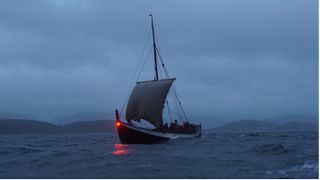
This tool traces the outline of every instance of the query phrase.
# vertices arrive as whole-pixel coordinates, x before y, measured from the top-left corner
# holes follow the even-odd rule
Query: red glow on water
[[[115,149],[112,153],[112,154],[117,155],[122,155],[130,153],[129,152],[125,147],[127,146],[123,144],[114,144]]]
[[[112,154],[117,155],[129,154],[128,153],[128,151],[126,150],[116,150],[112,152]]]

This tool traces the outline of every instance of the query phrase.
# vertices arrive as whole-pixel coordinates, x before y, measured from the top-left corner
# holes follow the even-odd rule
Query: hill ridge
[[[271,122],[260,120],[247,119],[244,119],[240,120],[229,122],[215,128],[212,128],[216,131],[222,131],[243,132],[248,132],[252,131],[256,132],[273,131],[316,131],[318,130],[318,126],[319,125],[308,122],[296,121],[290,121],[280,124],[276,124]]]
[[[115,132],[114,121],[110,120],[96,120],[82,121],[74,122],[64,125],[59,125],[48,122],[36,120],[24,119],[0,119],[0,134],[47,134],[70,133],[94,133]]]

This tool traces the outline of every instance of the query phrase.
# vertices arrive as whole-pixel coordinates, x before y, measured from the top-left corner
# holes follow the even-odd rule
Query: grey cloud
[[[83,111],[111,111],[115,108],[120,108],[126,95],[141,52],[150,30],[149,12],[154,14],[158,43],[170,74],[178,79],[176,83],[182,101],[190,117],[204,119],[207,123],[213,116],[227,119],[256,118],[266,118],[295,112],[317,116],[318,106],[318,11],[317,1],[291,0],[286,1],[270,0],[256,1],[252,0],[190,1],[106,1],[99,0],[82,1],[42,1],[38,0],[26,1],[13,0],[0,2],[0,93],[0,111],[32,113],[46,119],[58,116]],[[151,55],[141,78],[153,78]],[[152,45],[149,38],[144,58]]]

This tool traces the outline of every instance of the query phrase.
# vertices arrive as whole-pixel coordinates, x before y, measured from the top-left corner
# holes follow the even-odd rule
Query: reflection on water
[[[128,149],[124,148],[127,146],[123,144],[114,144],[114,148],[115,148],[113,152],[111,153],[115,155],[119,155],[128,154],[129,153]]]

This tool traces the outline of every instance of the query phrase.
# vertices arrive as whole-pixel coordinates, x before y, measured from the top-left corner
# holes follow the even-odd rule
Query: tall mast
[[[149,15],[151,18],[152,33],[153,39],[153,51],[154,57],[155,73],[155,80],[158,80],[158,75],[157,60],[156,46],[155,39],[154,26],[153,22],[153,18],[152,14],[149,14]]]

